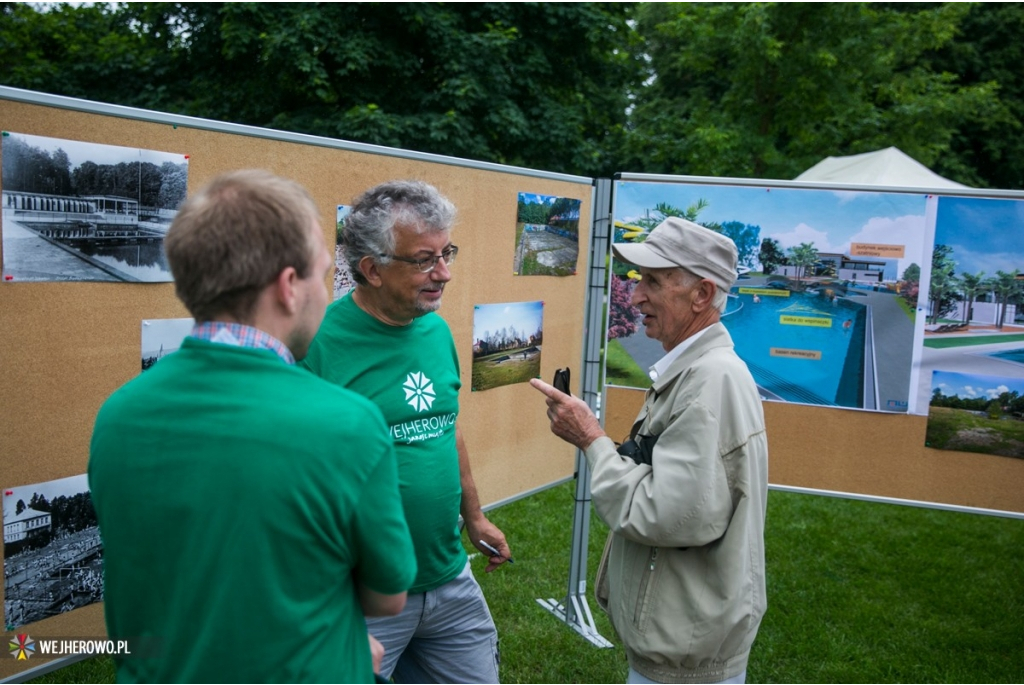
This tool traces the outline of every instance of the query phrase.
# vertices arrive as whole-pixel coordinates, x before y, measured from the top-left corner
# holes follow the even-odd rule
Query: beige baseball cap
[[[721,289],[728,291],[737,280],[737,249],[734,242],[726,236],[682,218],[671,217],[660,223],[642,243],[620,243],[611,245],[616,259],[646,268],[663,268],[682,267],[702,278],[710,279]]]

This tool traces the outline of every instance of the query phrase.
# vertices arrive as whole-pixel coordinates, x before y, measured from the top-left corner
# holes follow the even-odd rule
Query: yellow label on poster
[[[770,356],[774,357],[795,358],[813,360],[821,360],[822,356],[822,352],[815,350],[807,350],[780,348],[771,347],[770,350]]]
[[[851,256],[894,258],[902,259],[905,255],[905,245],[899,245],[876,244],[862,243],[851,243],[850,252]]]
[[[832,327],[832,319],[828,318],[809,317],[786,315],[780,316],[780,323],[784,325],[791,325],[815,327],[828,328]]]
[[[771,288],[760,288],[742,287],[738,289],[739,294],[757,295],[761,295],[779,297],[789,297],[791,291]]]

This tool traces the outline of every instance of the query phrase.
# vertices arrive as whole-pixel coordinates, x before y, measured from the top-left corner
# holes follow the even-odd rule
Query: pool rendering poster
[[[167,282],[173,281],[163,250],[164,237],[187,191],[188,163],[187,155],[6,132],[2,133],[2,211],[3,283],[50,281]]]
[[[666,216],[681,216],[731,237],[738,247],[740,277],[731,291],[722,320],[766,400],[877,411],[906,412],[908,407],[921,267],[929,256],[926,246],[928,198],[923,194],[694,184],[690,183],[619,181],[614,188],[614,242],[642,241]],[[608,320],[607,384],[644,388],[651,386],[646,371],[666,353],[661,344],[645,336],[639,311],[629,303],[637,274],[631,265],[614,262]]]
[[[936,211],[935,234],[926,307],[919,325],[922,329],[918,378],[912,412],[931,416],[937,374],[977,375],[988,379],[1000,378],[1004,381],[967,384],[972,388],[984,388],[992,400],[1001,397],[998,387],[1011,387],[1024,379],[1024,314],[1020,306],[1024,280],[1024,200],[969,197],[939,197]],[[1020,421],[1019,411],[1005,410],[1002,417],[1007,421]],[[1003,400],[1004,408],[1012,403]]]
[[[520,276],[533,275],[567,276],[575,275],[579,249],[579,224],[581,200],[521,192],[518,193],[513,273]]]
[[[484,304],[474,306],[472,378],[471,387],[474,392],[516,383],[524,383],[539,376],[543,335],[542,331],[543,301]]]
[[[953,372],[936,370],[932,372],[931,384],[932,390],[929,406],[925,446],[938,449],[990,454],[1024,459],[1024,378]]]

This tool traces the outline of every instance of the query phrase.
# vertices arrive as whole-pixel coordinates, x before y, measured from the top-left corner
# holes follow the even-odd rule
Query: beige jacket
[[[724,326],[715,323],[652,385],[640,415],[640,434],[660,436],[653,452],[653,465],[639,465],[617,454],[613,440],[602,437],[587,448],[586,456],[592,471],[592,493],[595,509],[611,530],[597,576],[597,602],[606,610],[625,645],[630,665],[642,675],[659,682],[718,682],[744,672],[751,647],[766,606],[763,534],[767,500],[767,443],[760,397],[748,369],[733,351],[732,341]]]

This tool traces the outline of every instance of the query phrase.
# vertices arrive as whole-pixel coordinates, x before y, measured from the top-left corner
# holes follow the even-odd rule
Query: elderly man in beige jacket
[[[655,228],[644,243],[613,245],[615,257],[638,266],[641,276],[631,300],[642,314],[647,335],[661,342],[667,354],[650,369],[653,384],[627,441],[617,448],[584,402],[536,379],[530,383],[546,396],[552,432],[583,450],[592,470],[592,495],[596,510],[611,530],[597,577],[597,599],[608,613],[627,650],[630,683],[745,683],[748,656],[766,606],[763,536],[767,493],[767,443],[760,396],[748,369],[734,352],[732,340],[719,318],[736,277],[737,248],[727,237],[688,221],[672,217]]]

